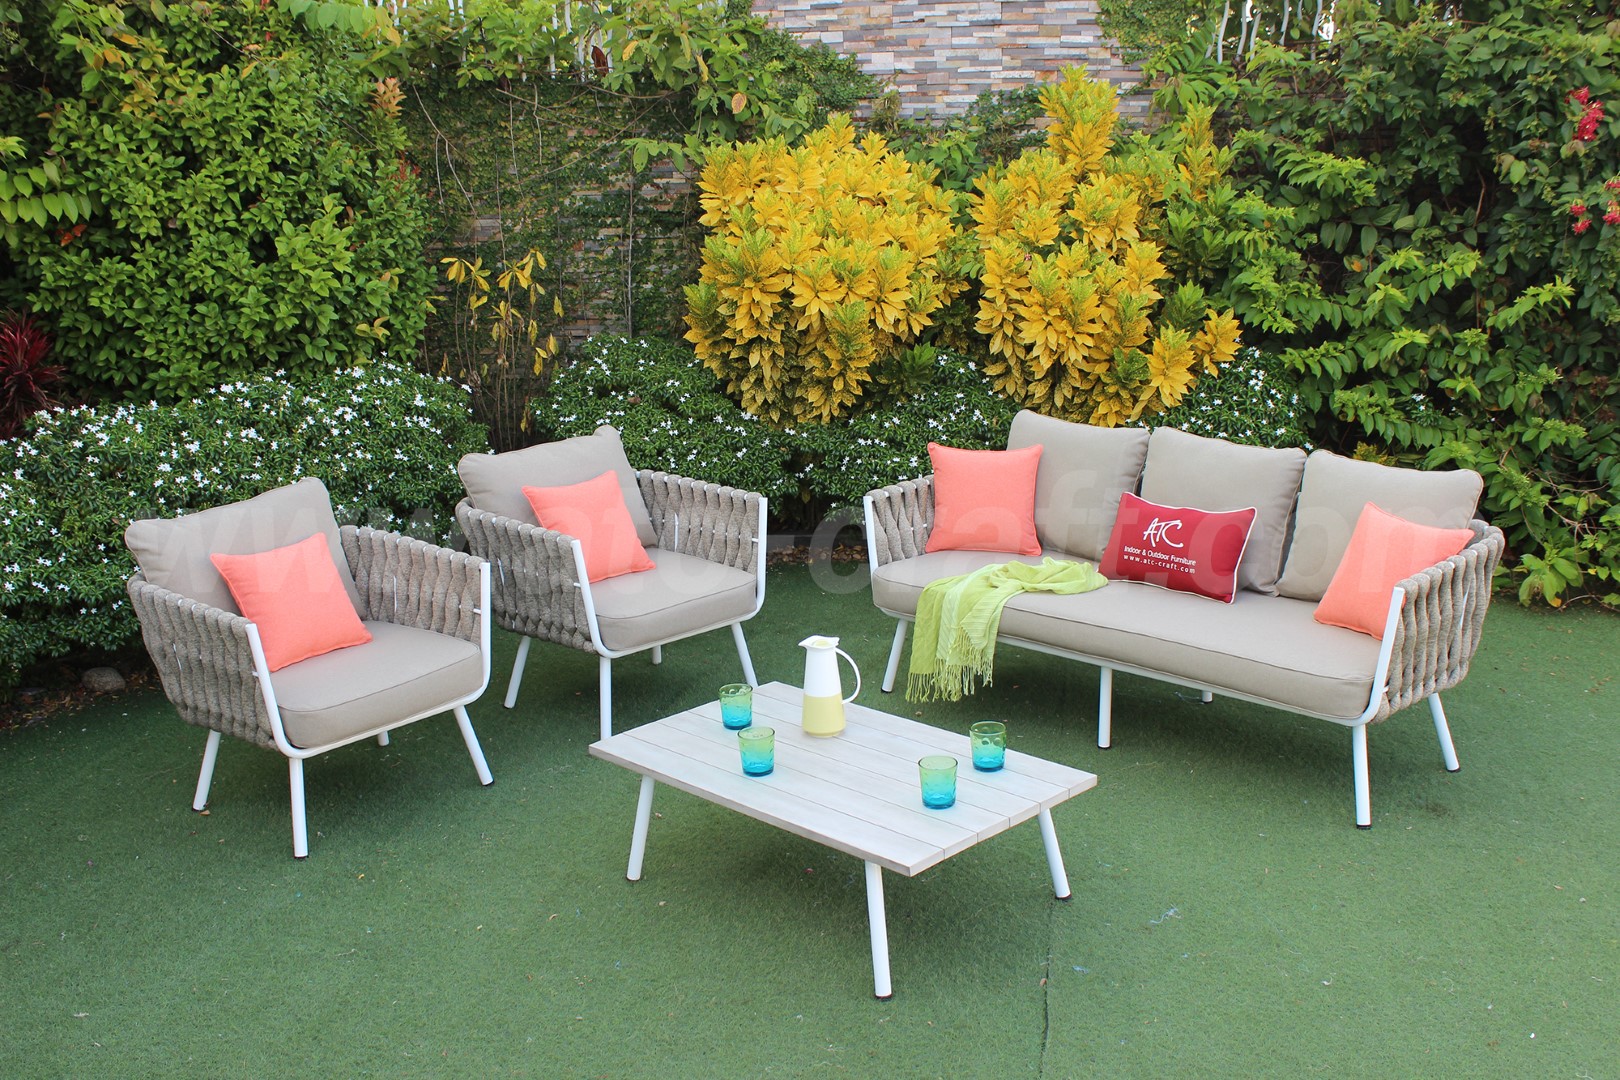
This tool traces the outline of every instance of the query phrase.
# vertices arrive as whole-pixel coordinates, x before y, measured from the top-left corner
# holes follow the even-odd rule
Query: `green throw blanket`
[[[1081,594],[1107,585],[1107,579],[1090,563],[1061,561],[1046,556],[1040,565],[1016,562],[989,565],[971,573],[937,580],[925,587],[918,601],[906,697],[911,701],[958,700],[975,690],[975,678],[990,686],[998,628],[1005,603],[1019,593],[1037,591],[1058,594]]]

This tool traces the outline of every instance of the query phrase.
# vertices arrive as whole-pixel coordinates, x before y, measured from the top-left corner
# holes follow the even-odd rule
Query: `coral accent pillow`
[[[295,544],[247,555],[211,554],[210,559],[223,578],[242,615],[257,625],[265,658],[271,673],[307,658],[372,641],[345,588],[324,535],[317,533]]]
[[[931,552],[949,550],[975,550],[1027,555],[1042,554],[1034,520],[1036,481],[1042,445],[1004,451],[957,449],[930,442],[928,446],[933,472],[935,517],[924,551]]]
[[[529,502],[540,525],[579,540],[583,550],[588,580],[593,582],[630,573],[652,570],[655,566],[641,543],[615,473],[611,469],[589,480],[571,485],[542,488],[524,486],[522,492]]]
[[[1126,492],[1121,498],[1115,524],[1099,569],[1107,578],[1134,581],[1176,591],[1188,592],[1231,604],[1237,591],[1237,572],[1257,514],[1255,507],[1213,513],[1191,507],[1163,506]]]
[[[1405,578],[1462,551],[1474,537],[1471,529],[1443,528],[1413,523],[1389,513],[1370,502],[1364,506],[1344,554],[1315,611],[1316,622],[1339,626],[1381,638],[1385,627],[1393,587]]]

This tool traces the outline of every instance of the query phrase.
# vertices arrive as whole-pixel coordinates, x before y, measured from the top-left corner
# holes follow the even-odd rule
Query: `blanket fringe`
[[[974,694],[979,685],[993,686],[994,639],[988,649],[971,649],[964,663],[941,662],[935,673],[908,672],[905,697],[909,701],[923,703],[934,701],[959,701],[966,696]]]

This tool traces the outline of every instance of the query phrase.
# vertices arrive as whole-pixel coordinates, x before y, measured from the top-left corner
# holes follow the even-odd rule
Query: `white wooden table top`
[[[1097,785],[1093,774],[1008,749],[1003,770],[986,774],[972,769],[969,737],[854,704],[846,706],[846,730],[829,739],[805,735],[800,726],[800,689],[774,681],[754,690],[754,724],[775,728],[775,769],[771,775],[750,778],[742,773],[736,733],[722,727],[717,701],[603,739],[588,747],[592,755],[746,815],[910,877]],[[957,802],[951,809],[933,810],[922,806],[917,759],[940,752],[958,759]]]

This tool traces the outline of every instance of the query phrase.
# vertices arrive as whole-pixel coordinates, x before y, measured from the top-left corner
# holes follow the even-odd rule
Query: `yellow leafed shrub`
[[[1177,405],[1201,372],[1213,373],[1234,357],[1238,343],[1238,324],[1232,313],[1211,310],[1197,285],[1171,286],[1161,246],[1154,240],[1168,187],[1180,199],[1198,199],[1219,163],[1207,125],[1188,124],[1175,156],[1135,148],[1125,155],[1114,150],[1115,94],[1111,85],[1089,79],[1081,69],[1068,69],[1061,80],[1042,89],[1041,102],[1051,121],[1045,145],[981,176],[971,206],[982,266],[977,329],[987,336],[992,357],[985,369],[1002,392],[1022,405],[1056,416],[1112,427]]]
[[[858,143],[847,117],[837,116],[794,149],[780,139],[724,146],[710,153],[700,182],[702,222],[708,228],[699,283],[686,287],[688,334],[697,355],[748,411],[773,423],[823,422],[852,414],[868,388],[895,376],[890,367],[966,282],[950,244],[954,234],[949,197],[933,183],[929,171],[888,150],[885,140],[871,134]]]

